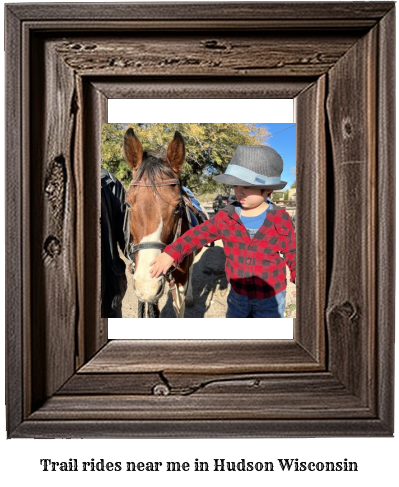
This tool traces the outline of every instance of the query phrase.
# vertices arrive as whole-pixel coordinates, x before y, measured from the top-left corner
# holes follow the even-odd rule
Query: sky
[[[295,173],[294,171],[296,167],[296,125],[292,123],[264,123],[255,125],[266,127],[271,134],[271,136],[267,139],[267,143],[280,154],[284,162],[284,169],[281,178],[288,183],[285,189],[290,189],[291,186],[296,179]]]

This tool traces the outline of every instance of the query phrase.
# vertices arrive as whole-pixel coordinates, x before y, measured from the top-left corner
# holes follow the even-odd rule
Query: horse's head
[[[156,279],[150,277],[149,270],[149,263],[162,252],[160,243],[167,244],[172,242],[176,233],[181,212],[182,198],[180,189],[179,176],[185,157],[185,146],[183,138],[180,133],[176,132],[165,153],[149,151],[144,153],[141,143],[130,127],[124,136],[124,145],[126,161],[131,168],[133,173],[132,183],[127,194],[126,199],[130,207],[130,231],[133,237],[134,244],[138,245],[135,257],[134,290],[140,301],[155,303],[163,293],[164,283],[164,276]]]

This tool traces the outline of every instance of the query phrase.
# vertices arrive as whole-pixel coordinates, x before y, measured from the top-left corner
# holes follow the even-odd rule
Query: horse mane
[[[135,176],[135,180],[139,181],[145,177],[146,177],[146,182],[154,187],[155,190],[156,184],[160,179],[164,179],[164,176],[169,179],[175,179],[176,176],[172,169],[170,165],[166,160],[166,152],[154,151],[145,151],[143,154],[143,160],[139,167]]]

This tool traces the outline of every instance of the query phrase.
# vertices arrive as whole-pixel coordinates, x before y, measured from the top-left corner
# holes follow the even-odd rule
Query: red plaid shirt
[[[268,298],[286,289],[286,264],[289,268],[292,282],[296,279],[296,237],[291,218],[286,211],[275,206],[268,210],[265,221],[253,238],[250,238],[233,205],[228,205],[209,220],[191,229],[173,243],[165,248],[165,252],[178,264],[189,254],[215,240],[222,239],[226,256],[225,267],[227,278],[236,294],[246,295],[250,299],[263,299]]]

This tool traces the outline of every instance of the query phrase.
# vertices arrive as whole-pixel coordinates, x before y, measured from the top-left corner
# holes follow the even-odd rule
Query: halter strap
[[[160,242],[149,241],[151,242],[144,242],[136,244],[129,242],[125,245],[124,253],[131,263],[132,270],[134,270],[135,264],[135,255],[139,250],[158,249],[162,251],[167,247],[167,244]],[[183,215],[187,210],[184,197],[183,196],[181,202],[176,208],[179,212],[179,217],[175,232],[173,241],[174,241],[181,236]],[[130,218],[130,212],[132,209],[129,203],[125,200],[126,207],[126,211],[123,230],[125,235],[130,226],[129,222]],[[180,185],[180,181],[176,179],[168,179],[161,182],[166,183],[169,185],[176,184]],[[136,185],[150,186],[145,184],[138,184]],[[134,183],[141,183],[141,181],[134,181]],[[161,184],[166,186],[166,184]]]
[[[147,184],[145,181],[141,180],[135,180],[130,183],[130,186],[151,187],[167,186],[178,185],[180,186],[180,180],[178,179],[168,179],[164,180],[157,181],[153,184]]]
[[[168,246],[161,242],[143,242],[135,245],[129,242],[126,246],[124,253],[130,262],[131,273],[135,272],[135,255],[138,251],[148,249],[158,249],[162,251]],[[189,212],[189,206],[196,213],[191,201],[181,193],[181,202],[177,207],[180,213],[175,232],[173,242],[181,236],[182,232],[182,222],[185,214],[189,227],[191,226]],[[174,267],[169,269],[165,276],[169,284],[174,303],[175,311],[180,312],[183,301],[184,303],[185,295],[181,298],[172,273],[178,268]],[[178,185],[181,189],[181,183],[179,179],[170,179],[166,180],[162,180],[153,185],[150,185],[143,181],[137,180],[131,182],[130,186],[149,187],[159,186]],[[129,225],[129,220],[131,207],[126,200],[127,208],[124,225],[124,233]],[[138,301],[138,315],[140,318],[145,316],[145,302]],[[148,304],[148,312],[151,317],[157,317],[154,305]]]
[[[137,251],[147,249],[156,249],[163,250],[165,249],[167,245],[161,242],[144,242],[132,246],[131,249],[131,254],[135,254]]]

